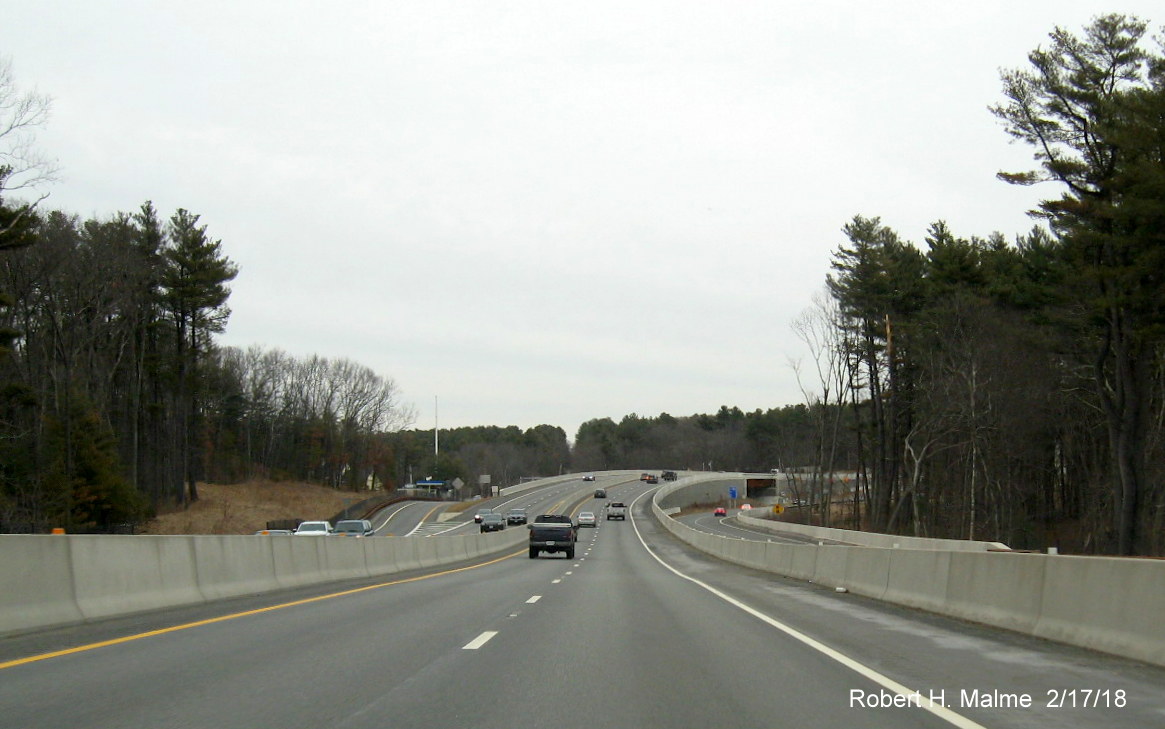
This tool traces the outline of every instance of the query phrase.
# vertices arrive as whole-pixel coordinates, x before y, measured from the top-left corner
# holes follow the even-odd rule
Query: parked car
[[[596,515],[592,512],[580,512],[578,516],[578,527],[595,527],[597,523]]]
[[[474,516],[474,522],[480,524],[481,524],[485,515],[498,513],[492,509],[487,508],[485,509],[481,509],[476,512]]]
[[[506,520],[499,514],[492,512],[483,515],[480,525],[480,533],[495,531],[500,531],[506,529]]]
[[[724,507],[716,507],[714,510],[714,516],[727,516],[727,509]]]
[[[342,520],[337,522],[332,533],[335,536],[349,536],[360,537],[371,536],[375,533],[370,520],[360,520]]]
[[[508,525],[526,524],[528,520],[526,509],[515,508],[510,510],[506,517],[506,521]]]
[[[332,528],[329,522],[325,521],[303,521],[297,528],[293,534],[297,536],[327,536],[331,534]]]

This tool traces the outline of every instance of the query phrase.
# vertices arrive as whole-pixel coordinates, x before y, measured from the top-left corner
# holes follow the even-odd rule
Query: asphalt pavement
[[[648,485],[627,482],[609,490],[611,499],[634,503],[630,519],[581,530],[575,560],[552,554],[530,560],[524,548],[474,563],[128,618],[0,640],[0,727],[309,727],[380,728],[625,727],[629,729],[709,727],[1054,727],[1058,729],[1165,726],[1165,670],[913,611],[722,563],[681,543],[656,526],[645,508]],[[532,508],[603,509],[586,491],[595,485],[579,481],[552,492],[524,496]]]

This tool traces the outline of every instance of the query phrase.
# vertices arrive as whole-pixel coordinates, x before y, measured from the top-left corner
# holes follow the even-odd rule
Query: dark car
[[[597,489],[594,493],[594,498],[598,499],[607,497],[606,491],[602,489]]]
[[[596,480],[594,475],[592,474],[588,474],[584,476],[583,480],[586,482],[592,482]]]
[[[506,520],[508,525],[526,524],[528,520],[527,513],[524,509],[515,508],[510,510],[507,515]]]
[[[568,559],[574,559],[577,528],[569,515],[557,514],[544,514],[535,518],[534,522],[526,526],[530,530],[529,539],[529,557],[534,560],[542,552],[552,553],[563,552]]]
[[[332,535],[336,536],[352,536],[359,537],[372,536],[374,531],[369,520],[343,520],[336,522]]]
[[[500,531],[506,529],[506,520],[499,514],[493,512],[483,515],[480,525],[480,531],[483,533],[493,531]]]

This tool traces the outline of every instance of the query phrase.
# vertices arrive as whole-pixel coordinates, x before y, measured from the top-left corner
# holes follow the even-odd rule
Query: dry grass
[[[257,530],[264,528],[269,520],[296,518],[307,520],[328,519],[345,508],[362,500],[371,494],[340,491],[324,487],[301,483],[261,481],[239,484],[200,484],[198,488],[200,498],[187,509],[164,514],[144,525],[143,533],[159,535],[211,534],[252,534]]]

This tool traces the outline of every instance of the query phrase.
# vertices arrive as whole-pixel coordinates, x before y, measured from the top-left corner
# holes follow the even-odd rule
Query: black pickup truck
[[[564,552],[568,559],[573,559],[575,553],[576,529],[569,515],[546,514],[537,516],[534,522],[528,525],[529,533],[529,559],[535,559],[543,551],[551,553]]]

